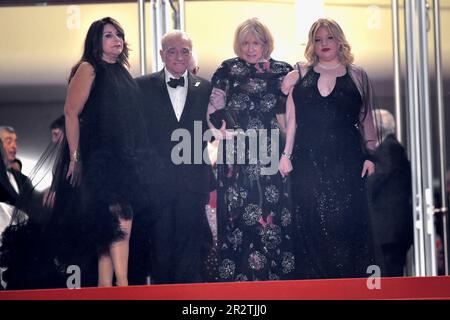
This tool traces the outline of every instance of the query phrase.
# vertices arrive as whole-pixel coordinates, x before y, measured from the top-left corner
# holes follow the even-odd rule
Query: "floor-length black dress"
[[[318,89],[319,74],[311,67],[293,89],[293,97],[295,105],[297,126],[293,164],[293,189],[297,222],[297,255],[298,277],[303,278],[334,278],[367,276],[366,269],[371,263],[371,252],[368,237],[368,217],[365,187],[365,178],[360,178],[365,158],[359,126],[361,107],[361,96],[348,71],[342,76],[337,77],[335,87],[328,96],[322,96]]]
[[[95,77],[89,97],[79,117],[80,127],[79,149],[81,157],[81,184],[73,188],[66,178],[70,158],[67,140],[63,141],[56,159],[52,185],[50,190],[55,193],[55,201],[52,208],[41,207],[42,212],[48,209],[47,215],[40,212],[26,212],[31,217],[27,222],[14,225],[7,229],[1,250],[2,266],[8,268],[5,274],[9,289],[58,287],[66,286],[67,268],[72,265],[80,267],[83,281],[97,274],[95,263],[99,254],[105,253],[112,243],[122,238],[124,234],[119,225],[119,218],[129,219],[140,213],[139,223],[144,224],[155,219],[160,207],[169,193],[162,177],[163,167],[159,158],[149,146],[145,124],[142,115],[142,104],[139,88],[127,70],[119,63],[107,63],[103,61],[95,65]],[[38,215],[48,217],[37,221],[33,217]],[[30,200],[24,197],[23,201]],[[96,285],[92,282],[87,285]]]
[[[293,251],[293,230],[290,185],[288,179],[283,179],[278,171],[278,161],[282,148],[275,144],[275,140],[271,138],[271,130],[279,130],[276,113],[283,113],[285,99],[280,94],[280,85],[284,77],[292,68],[289,64],[271,59],[264,63],[251,64],[240,58],[233,58],[223,62],[212,78],[213,86],[226,91],[227,95],[226,109],[235,115],[237,124],[245,133],[253,129],[256,135],[265,132],[265,136],[258,136],[258,144],[252,153],[251,140],[247,139],[245,145],[235,140],[233,151],[228,153],[222,149],[224,156],[222,164],[218,164],[218,192],[217,201],[219,272],[219,281],[245,281],[290,279],[294,278],[295,262]],[[274,152],[276,159],[270,164],[264,163],[259,152],[260,148],[267,154]],[[245,161],[240,164],[237,160],[240,149],[245,150]],[[263,172],[272,165],[274,172]]]

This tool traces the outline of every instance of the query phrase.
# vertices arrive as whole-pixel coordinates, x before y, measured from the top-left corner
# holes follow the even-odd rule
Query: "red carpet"
[[[396,278],[380,278],[381,289],[368,289],[367,282],[374,283],[369,279],[313,280],[222,283],[171,285],[134,286],[119,288],[102,288],[66,289],[11,291],[0,291],[0,300],[128,300],[290,300],[309,299],[334,300],[389,299],[450,299],[450,276],[438,277]]]

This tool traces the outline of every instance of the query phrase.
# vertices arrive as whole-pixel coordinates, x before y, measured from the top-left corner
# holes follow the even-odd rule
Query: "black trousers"
[[[208,222],[205,210],[205,206],[208,200],[208,193],[196,193],[179,190],[172,206],[173,232],[173,283],[197,283],[205,281],[205,259],[212,245],[212,234]]]
[[[152,208],[148,208],[143,212],[134,216],[132,229],[130,239],[130,247],[128,277],[130,285],[142,285],[149,284],[148,279],[153,284],[168,284],[173,282],[173,245],[173,230],[172,207],[172,203],[167,203],[164,207]]]
[[[140,285],[147,284],[149,276],[152,284],[191,283],[205,282],[205,259],[212,245],[212,234],[206,217],[205,206],[208,200],[208,193],[194,193],[174,187],[174,193],[170,202],[163,208],[155,209],[160,212],[149,212],[135,216],[130,239],[129,277],[129,285]],[[146,222],[146,214],[150,214],[151,218]]]

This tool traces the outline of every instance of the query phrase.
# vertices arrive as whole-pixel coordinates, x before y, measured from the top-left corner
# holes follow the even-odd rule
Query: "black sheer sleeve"
[[[381,142],[380,131],[377,127],[379,122],[374,118],[375,116],[373,111],[376,107],[377,103],[372,84],[367,74],[362,68],[352,64],[349,68],[350,74],[358,89],[361,95],[362,101],[359,123],[363,146],[366,153],[366,159],[373,161],[374,159],[372,155],[377,145]]]

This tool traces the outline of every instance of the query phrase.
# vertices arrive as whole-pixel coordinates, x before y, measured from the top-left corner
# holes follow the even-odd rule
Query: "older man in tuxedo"
[[[201,152],[206,148],[206,142],[202,141],[203,132],[207,129],[206,115],[211,89],[210,82],[193,74],[188,69],[192,54],[192,41],[184,31],[175,30],[163,35],[160,54],[165,66],[161,71],[136,79],[143,94],[144,108],[150,142],[164,159],[167,165],[167,179],[171,182],[173,196],[170,205],[170,212],[162,214],[150,231],[152,248],[151,275],[155,283],[191,283],[204,282],[203,267],[204,259],[211,241],[211,233],[205,213],[205,206],[208,200],[209,186],[209,175],[207,163],[194,163],[194,151],[200,149],[193,144],[202,145]],[[184,154],[187,150],[180,149],[180,141],[172,141],[172,135],[175,131],[189,133],[190,139],[191,154]],[[184,159],[181,163],[173,158],[173,154]],[[197,153],[196,160],[200,159]]]
[[[16,133],[13,127],[7,126],[0,126],[1,157],[0,170],[0,235],[10,222],[14,207],[18,198],[19,194],[30,190],[31,185],[27,177],[18,171],[12,169],[11,165],[15,158],[17,149],[16,140]]]

